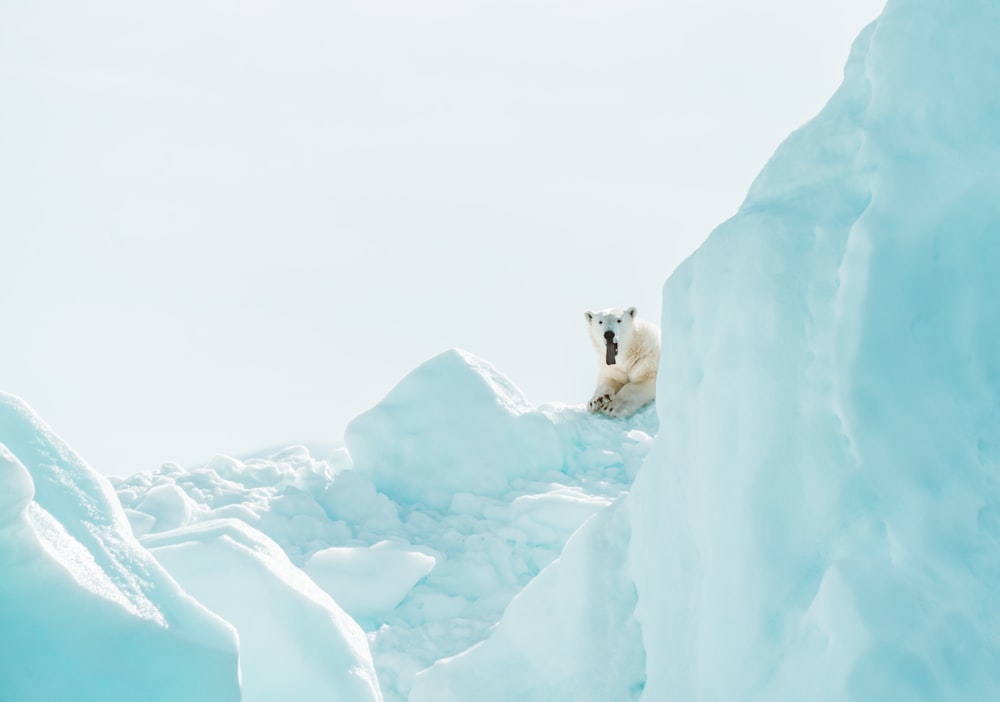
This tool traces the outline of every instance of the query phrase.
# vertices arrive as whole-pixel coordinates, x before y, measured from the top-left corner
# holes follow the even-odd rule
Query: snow
[[[451,350],[429,360],[399,382],[383,401],[352,423],[345,448],[336,449],[325,459],[314,458],[305,446],[294,446],[264,458],[215,457],[206,465],[190,469],[167,463],[159,471],[116,481],[116,490],[136,530],[186,590],[238,627],[243,661],[248,661],[247,646],[256,645],[243,630],[265,605],[226,596],[237,584],[262,577],[245,549],[239,549],[241,563],[204,572],[204,564],[237,558],[221,545],[227,532],[215,535],[220,519],[229,531],[237,524],[259,544],[272,542],[366,632],[381,691],[387,701],[407,699],[415,674],[486,639],[516,595],[558,557],[567,541],[582,524],[612,504],[620,504],[649,449],[659,423],[651,407],[625,421],[589,414],[581,406],[531,405],[516,386],[489,363],[465,351]],[[290,647],[276,644],[254,658],[268,661],[269,689],[298,683],[297,662],[273,663],[288,659]],[[179,536],[194,542],[183,550],[164,545]],[[297,636],[289,629],[262,638],[291,641]],[[287,616],[289,628],[304,614]],[[245,689],[254,681],[245,672]]]
[[[532,699],[613,702],[635,699],[645,680],[643,644],[639,627],[632,615],[635,604],[635,589],[625,566],[629,536],[628,512],[623,501],[596,514],[572,536],[561,557],[524,588],[508,607],[502,619],[487,640],[454,657],[444,659],[418,674],[409,701],[414,702],[454,702],[473,699],[483,702]]]
[[[6,526],[11,522],[17,520],[34,498],[34,485],[30,475],[17,458],[4,446],[0,445],[0,459],[5,467],[4,471],[0,475],[3,481],[3,488],[0,492],[0,525]]]
[[[658,396],[679,399],[659,405],[663,429],[630,494],[633,536],[629,551],[647,660],[646,699],[722,700],[978,700],[994,698],[1000,682],[998,491],[1000,368],[996,265],[1000,251],[998,82],[1000,15],[991,4],[897,0],[860,36],[852,51],[842,87],[818,117],[788,139],[761,174],[737,216],[720,227],[664,286],[663,341],[672,352],[659,377]]]
[[[314,553],[305,564],[304,571],[353,617],[360,619],[387,612],[397,607],[418,582],[432,571],[438,561],[434,556],[387,541],[381,541],[369,547],[330,547]]]
[[[235,519],[221,519],[147,536],[143,542],[188,592],[236,627],[239,635],[242,672],[242,693],[244,702],[267,702],[279,699],[293,699],[305,702],[336,699],[364,702],[382,701],[365,633],[326,593],[294,566],[278,545],[245,523]]]
[[[19,398],[0,393],[0,574],[0,698],[7,700],[86,699],[114,701],[149,700],[240,700],[236,635],[230,626],[182,591],[157,562],[132,536],[124,513],[108,483],[65,445]]]
[[[663,349],[656,405],[624,421],[588,414],[580,406],[534,405],[491,364],[465,351],[450,350],[422,364],[347,428],[346,443],[317,457],[305,445],[243,459],[221,456],[193,469],[174,464],[114,482],[115,492],[19,401],[6,395],[0,403],[0,677],[5,697],[61,699],[80,689],[95,699],[335,699],[428,702],[511,700],[558,702],[989,700],[1000,686],[1000,353],[1000,281],[1000,122],[1000,13],[986,1],[890,0],[885,13],[854,42],[842,85],[823,111],[782,145],[754,183],[742,208],[669,278],[663,290]]]
[[[345,442],[358,467],[370,475],[377,490],[398,501],[446,508],[453,495],[470,492],[496,496],[510,491],[512,480],[534,478],[562,464],[561,445],[551,421],[530,406],[524,394],[487,362],[457,349],[434,357],[404,379],[377,406],[354,419],[345,430]]]

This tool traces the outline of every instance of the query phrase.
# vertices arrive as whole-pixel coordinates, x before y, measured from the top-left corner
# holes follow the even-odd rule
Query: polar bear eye
[[[603,325],[603,320],[599,320],[599,324],[602,325]]]
[[[618,319],[617,322],[618,323],[620,324],[622,320],[620,319]]]

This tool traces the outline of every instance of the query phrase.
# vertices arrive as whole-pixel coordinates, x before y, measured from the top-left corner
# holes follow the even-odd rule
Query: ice
[[[759,177],[737,217],[721,226],[664,286],[663,341],[673,351],[661,372],[659,389],[662,431],[631,492],[633,538],[630,549],[647,660],[646,700],[980,700],[993,698],[1000,687],[1000,538],[996,468],[1000,453],[1000,312],[997,307],[1000,211],[1000,101],[1000,15],[992,3],[894,0],[855,43],[842,87],[818,117],[787,140]]]
[[[511,603],[488,640],[454,657],[442,660],[417,675],[409,702],[505,702],[509,700],[573,700],[577,702],[617,702],[634,699],[643,686],[645,678],[643,645],[639,627],[632,615],[635,603],[635,589],[625,564],[629,534],[629,517],[622,501],[601,511],[574,534],[560,558],[530,583]]]
[[[819,116],[788,139],[757,179],[744,205],[668,281],[664,289],[663,346],[657,405],[662,428],[627,498],[613,508],[628,518],[629,534],[610,548],[623,548],[601,573],[618,575],[619,587],[591,593],[594,573],[560,582],[556,573],[579,573],[602,552],[579,531],[560,558],[524,588],[487,641],[416,676],[412,700],[509,699],[532,700],[641,699],[784,701],[985,700],[1000,690],[1000,495],[995,474],[1000,457],[1000,311],[997,306],[1000,214],[1000,73],[1000,15],[991,4],[897,0],[854,43],[842,86]],[[635,625],[642,633],[643,677],[607,664],[598,679],[587,648]],[[604,630],[580,631],[595,613],[605,613]]]
[[[180,699],[212,701],[240,700],[236,635],[228,625],[182,591],[132,535],[122,509],[107,481],[77,457],[19,398],[0,393],[0,663],[0,700],[99,700],[127,702],[138,699],[168,702]]]
[[[108,487],[17,400],[0,402],[0,642],[0,691],[14,699],[60,699],[79,689],[98,699],[237,699],[235,638],[206,606],[232,622],[240,634],[245,699],[329,697],[396,701],[658,702],[662,700],[776,702],[984,701],[1000,690],[1000,329],[1000,41],[1000,12],[986,1],[893,0],[852,46],[842,86],[816,118],[788,138],[757,178],[739,212],[671,276],[663,289],[663,349],[656,405],[624,421],[594,416],[573,405],[532,405],[512,382],[481,358],[453,349],[426,361],[348,428],[347,445],[318,456],[302,445],[246,459],[223,456],[191,469],[172,464],[116,482],[119,508]],[[129,533],[128,523],[201,605],[189,598]]]
[[[181,525],[190,522],[195,503],[184,491],[174,484],[161,484],[152,488],[146,493],[144,498],[137,506],[136,512],[147,515],[155,515],[153,526],[159,530],[170,529]]]
[[[378,702],[382,701],[365,633],[332,599],[290,562],[279,546],[241,520],[214,520],[145,537],[144,543],[186,591],[238,628],[242,669],[243,702],[270,702],[281,699],[293,699],[305,702],[336,699],[345,702]]]
[[[395,608],[412,589],[416,583],[430,573],[436,564],[435,557],[388,541],[381,541],[370,547],[331,547],[314,553],[303,567],[309,576],[333,597],[336,602],[355,618],[367,618],[377,614],[385,614]]]
[[[487,638],[514,597],[556,558],[579,526],[626,494],[658,428],[652,407],[624,421],[588,414],[582,407],[530,404],[512,382],[486,362],[466,352],[449,351],[418,367],[355,425],[348,447],[320,461],[302,446],[244,460],[221,456],[190,470],[169,463],[153,474],[138,474],[117,482],[117,493],[150,546],[183,515],[177,534],[196,530],[221,518],[236,518],[271,538],[366,631],[381,690],[387,700],[405,700],[415,675],[441,659],[459,654]],[[185,576],[185,552],[164,557],[184,587],[197,594],[203,586]],[[377,445],[378,440],[413,449],[389,459],[391,450]],[[449,485],[446,500],[434,499],[434,480]],[[377,456],[381,469],[361,462],[365,456]],[[496,481],[484,472],[484,464],[501,473]],[[537,454],[527,465],[521,460],[526,450]],[[448,461],[454,476],[442,470],[441,460]],[[216,598],[197,596],[214,609]],[[243,637],[242,618],[231,618]],[[174,489],[183,492],[185,499],[173,497]],[[221,604],[216,611],[230,619]]]
[[[3,488],[0,492],[0,526],[5,526],[21,518],[24,511],[34,498],[34,486],[31,476],[20,462],[6,447],[0,444],[0,461],[4,467],[4,471],[0,473],[0,477],[3,481]]]
[[[358,469],[370,474],[375,487],[397,501],[426,504],[431,507],[446,508],[455,492],[497,496],[506,493],[517,480],[536,479],[547,471],[559,470],[563,462],[560,443],[551,422],[529,404],[521,392],[486,361],[459,350],[451,350],[430,360],[399,383],[379,405],[354,419],[347,427],[344,439]]]

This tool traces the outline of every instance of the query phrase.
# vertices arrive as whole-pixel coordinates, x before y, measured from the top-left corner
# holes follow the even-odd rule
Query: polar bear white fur
[[[614,417],[627,417],[655,400],[655,386],[660,354],[660,329],[648,321],[636,318],[636,307],[627,309],[611,308],[597,312],[585,312],[591,338],[598,355],[598,372],[597,387],[587,406],[591,412],[602,412]]]

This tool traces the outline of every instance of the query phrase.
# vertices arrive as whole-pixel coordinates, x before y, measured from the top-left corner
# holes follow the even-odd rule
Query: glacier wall
[[[644,700],[983,700],[1000,688],[1000,499],[996,479],[1000,448],[1000,284],[995,274],[1000,253],[1000,7],[991,1],[891,0],[880,18],[864,31],[852,49],[843,84],[820,115],[785,141],[755,182],[742,208],[666,281],[663,300],[663,359],[657,394],[662,429],[629,497],[632,517],[630,556],[648,665]]]

